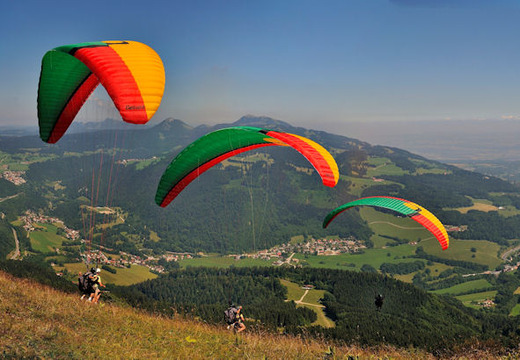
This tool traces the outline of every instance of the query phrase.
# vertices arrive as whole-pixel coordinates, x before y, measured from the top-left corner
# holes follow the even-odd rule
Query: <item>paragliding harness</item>
[[[78,280],[78,287],[80,291],[84,294],[89,295],[94,292],[93,286],[94,284],[92,280],[91,281],[91,277],[94,274],[90,271],[86,272],[86,273],[79,275]]]
[[[224,312],[224,318],[227,324],[230,325],[234,324],[237,320],[237,316],[236,316],[238,311],[236,307],[232,306],[231,306],[226,310]]]

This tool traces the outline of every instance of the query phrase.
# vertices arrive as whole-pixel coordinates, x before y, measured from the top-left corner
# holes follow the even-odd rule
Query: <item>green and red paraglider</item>
[[[447,249],[449,245],[449,237],[442,223],[430,212],[423,207],[410,201],[398,198],[385,196],[375,196],[371,197],[361,198],[338,207],[329,213],[325,218],[323,222],[323,228],[325,228],[342,212],[353,207],[360,206],[367,206],[378,207],[392,210],[400,214],[411,218],[423,226],[434,235],[439,242],[443,250]]]
[[[165,207],[185,188],[196,178],[210,168],[228,158],[247,151],[267,146],[289,146],[301,153],[314,167],[319,174],[325,186],[333,187],[337,184],[339,177],[338,166],[329,152],[320,145],[310,139],[297,135],[254,127],[231,127],[215,131],[203,136],[188,146],[174,158],[161,177],[156,194],[155,200],[158,205]]]

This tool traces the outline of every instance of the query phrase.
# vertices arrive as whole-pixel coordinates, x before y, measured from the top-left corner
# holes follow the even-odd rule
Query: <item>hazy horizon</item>
[[[197,125],[223,123],[247,114],[261,114],[307,128],[375,121],[406,121],[412,123],[423,120],[520,118],[518,77],[520,48],[515,46],[520,29],[520,3],[515,1],[453,0],[380,0],[368,1],[336,0],[318,2],[310,0],[266,1],[149,1],[146,7],[134,0],[128,0],[122,6],[116,2],[90,1],[89,6],[100,9],[95,16],[77,16],[85,11],[83,3],[59,1],[49,2],[29,0],[3,2],[0,29],[6,36],[0,51],[0,125],[33,123],[36,118],[36,99],[41,60],[46,52],[58,46],[88,41],[122,39],[141,41],[151,46],[163,60],[166,72],[166,86],[163,100],[155,118],[176,117]]]

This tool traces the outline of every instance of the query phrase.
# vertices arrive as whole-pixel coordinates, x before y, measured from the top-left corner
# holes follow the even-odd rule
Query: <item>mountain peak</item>
[[[161,130],[168,131],[176,129],[193,129],[193,127],[192,127],[186,123],[178,119],[172,118],[168,118],[157,124],[154,128],[157,130]]]
[[[275,119],[265,116],[245,115],[231,125],[238,126],[255,126],[269,128],[293,128],[290,124],[280,120]]]

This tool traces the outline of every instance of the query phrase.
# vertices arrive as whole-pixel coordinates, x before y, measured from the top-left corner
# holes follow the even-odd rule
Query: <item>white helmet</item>
[[[98,273],[102,270],[99,268],[97,268],[96,271]]]

